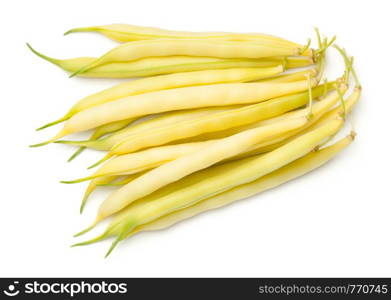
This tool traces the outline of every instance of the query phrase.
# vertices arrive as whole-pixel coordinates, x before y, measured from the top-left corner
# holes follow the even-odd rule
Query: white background
[[[312,276],[391,276],[390,203],[390,78],[389,74],[391,46],[389,31],[391,27],[389,1],[167,1],[2,1],[0,5],[1,127],[0,276]],[[86,185],[61,185],[58,180],[80,177],[88,172],[84,168],[102,154],[86,152],[70,165],[65,160],[75,150],[62,144],[33,149],[26,146],[50,137],[59,127],[37,133],[33,129],[59,116],[79,98],[114,84],[116,80],[69,79],[63,71],[31,54],[23,43],[29,42],[40,51],[58,58],[100,55],[116,43],[94,34],[76,34],[64,37],[62,33],[73,27],[105,24],[118,22],[182,30],[205,31],[210,30],[266,32],[304,43],[309,36],[314,37],[313,27],[317,26],[327,35],[337,34],[339,43],[355,56],[357,69],[364,88],[363,98],[353,115],[358,136],[353,145],[328,165],[304,177],[261,195],[197,217],[160,232],[141,234],[121,244],[108,259],[102,259],[110,241],[82,248],[69,248],[75,240],[72,235],[91,222],[97,206],[107,193],[94,193],[83,217],[78,214],[80,198]],[[342,60],[331,51],[328,72],[331,79],[342,71]],[[104,227],[100,226],[94,233],[100,233]]]

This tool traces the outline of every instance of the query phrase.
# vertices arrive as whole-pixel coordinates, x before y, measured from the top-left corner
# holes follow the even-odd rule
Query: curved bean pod
[[[300,45],[282,38],[271,35],[259,33],[240,33],[218,32],[200,32],[178,31],[168,30],[152,27],[148,27],[125,24],[111,24],[107,25],[75,28],[67,31],[64,35],[79,32],[95,32],[100,33],[114,40],[121,42],[126,42],[151,39],[165,39],[169,38],[186,39],[212,39],[240,41],[253,41],[270,42],[277,45],[284,45],[298,48]]]
[[[276,66],[285,63],[286,68],[292,68],[309,66],[314,63],[311,57],[303,56],[281,58],[283,57],[276,57],[264,59],[244,59],[226,58],[202,57],[180,56],[169,56],[167,57],[152,57],[140,59],[136,61],[109,63],[95,68],[78,75],[82,77],[97,78],[120,78],[143,77],[182,72],[196,71],[217,69],[240,68],[259,68]],[[68,59],[58,59],[49,57],[40,53],[27,44],[29,48],[33,53],[66,71],[72,73],[93,62],[98,58],[92,57],[83,57]]]
[[[299,48],[291,47],[274,46],[258,43],[253,43],[233,41],[206,40],[198,39],[163,39],[161,40],[145,40],[125,43],[120,45],[109,51],[91,63],[83,67],[70,75],[72,77],[97,67],[108,63],[129,61],[133,61],[144,58],[149,57],[186,56],[208,57],[227,58],[239,58],[252,59],[282,56],[293,56],[301,54]]]

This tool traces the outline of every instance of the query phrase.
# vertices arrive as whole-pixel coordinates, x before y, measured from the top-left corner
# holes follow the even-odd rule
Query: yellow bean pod
[[[108,63],[130,61],[135,61],[142,58],[151,57],[184,56],[211,57],[224,58],[237,58],[254,59],[281,56],[294,56],[300,54],[300,49],[295,47],[277,46],[259,43],[255,43],[235,41],[227,41],[195,39],[163,39],[159,40],[146,40],[124,43],[114,48],[91,63],[83,67],[70,75],[72,77],[97,67]]]
[[[284,45],[298,48],[300,45],[285,39],[271,35],[259,33],[241,33],[219,32],[201,32],[179,31],[168,30],[159,28],[139,26],[127,24],[110,24],[106,25],[85,27],[74,28],[66,32],[65,35],[78,32],[96,32],[104,35],[114,40],[121,42],[126,42],[153,39],[174,39],[172,38],[181,39],[211,39],[222,40],[245,41],[249,41],[270,42],[277,45]]]
[[[123,62],[109,63],[95,68],[78,75],[78,76],[92,78],[120,78],[143,77],[174,73],[195,71],[219,69],[240,68],[256,68],[271,67],[283,64],[288,68],[303,67],[311,65],[314,63],[310,57],[304,56],[282,58],[278,57],[263,59],[245,59],[223,58],[180,56],[171,56],[167,57],[150,57],[128,62]],[[38,56],[54,64],[69,73],[73,73],[81,68],[94,62],[97,58],[91,57],[83,57],[68,59],[58,59],[46,56],[33,49],[28,43],[29,49]]]

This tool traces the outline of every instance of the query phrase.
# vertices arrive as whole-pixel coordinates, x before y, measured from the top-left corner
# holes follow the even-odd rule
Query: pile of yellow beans
[[[37,129],[40,130],[64,122],[63,127],[52,139],[32,146],[37,147],[54,142],[78,147],[69,162],[88,148],[105,152],[101,159],[89,167],[98,169],[85,177],[61,182],[65,183],[90,182],[83,196],[80,212],[82,212],[90,195],[97,187],[112,186],[117,188],[100,204],[94,224],[74,236],[80,235],[90,230],[103,219],[112,218],[107,229],[95,238],[74,245],[85,245],[111,237],[115,237],[106,257],[120,241],[141,231],[159,230],[201,213],[257,194],[305,174],[321,166],[347,147],[355,138],[353,129],[347,136],[333,140],[344,125],[346,118],[360,98],[361,86],[353,66],[353,59],[345,51],[334,44],[335,38],[322,37],[316,29],[318,49],[311,48],[311,41],[303,45],[275,36],[257,33],[197,32],[176,31],[122,24],[70,29],[66,34],[78,32],[96,32],[121,43],[100,57],[84,57],[68,59],[55,59],[40,53],[27,44],[31,52],[69,72],[70,76],[124,78],[133,79],[87,96],[78,101],[61,117]],[[332,44],[344,58],[345,70],[341,77],[328,81],[323,77],[327,51]],[[94,131],[88,140],[60,140],[66,135],[90,130]],[[353,88],[348,87],[351,77],[354,82]]]

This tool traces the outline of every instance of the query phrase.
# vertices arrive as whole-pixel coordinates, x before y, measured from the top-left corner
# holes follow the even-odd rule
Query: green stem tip
[[[77,28],[73,28],[65,32],[64,35],[65,36],[72,33],[85,32],[89,32],[98,30],[94,27],[79,27]]]
[[[105,232],[104,233],[96,237],[89,240],[71,245],[71,247],[75,247],[88,245],[94,243],[101,241],[107,237],[109,233]]]
[[[78,28],[74,28],[72,29],[71,29],[67,31],[63,34],[65,36],[69,34],[74,33],[80,32],[83,31]]]
[[[40,143],[30,145],[28,146],[32,148],[44,146],[49,144],[53,141],[49,140],[51,141],[47,141]]]
[[[55,125],[65,121],[69,119],[70,116],[66,116],[59,118],[59,119],[52,122],[46,124],[36,129],[36,131],[40,131],[41,130]]]
[[[79,209],[79,213],[82,214],[84,210],[86,204],[89,196],[92,193],[89,193],[83,197],[82,202]]]
[[[108,154],[107,155],[103,157],[103,158],[87,168],[87,169],[91,169],[99,165],[109,159],[111,156],[112,155]]]
[[[81,182],[82,181],[76,180],[72,180],[68,181],[66,180],[62,180],[60,181],[59,182],[59,183],[68,184],[72,184]]]
[[[96,226],[96,225],[99,221],[100,220],[95,220],[97,221],[94,221],[92,225],[91,225],[85,229],[75,234],[74,237],[77,237],[82,235],[88,232]]]
[[[67,161],[67,162],[71,162],[73,160],[83,152],[86,148],[87,147],[79,147],[70,157]]]
[[[308,37],[307,44],[300,50],[300,54],[302,54],[310,47],[311,43],[311,39],[309,38]]]
[[[28,43],[26,43],[27,47],[36,55],[41,58],[54,64],[57,65],[59,64],[59,60],[45,55],[41,53],[36,50]]]
[[[137,225],[131,221],[124,223],[119,235],[118,236],[112,244],[107,252],[105,256],[105,258],[107,258],[118,244],[118,243],[126,238],[127,238],[128,235]],[[117,224],[117,226],[121,226],[121,224]]]
[[[85,181],[90,180],[95,178],[95,176],[88,176],[86,177],[73,180],[68,180],[60,181],[60,183],[69,184],[80,183]]]
[[[120,235],[112,244],[109,249],[105,255],[105,259],[106,258],[111,254],[114,249],[122,239]]]
[[[348,70],[353,76],[355,83],[357,87],[361,88],[361,84],[359,80],[356,72],[353,66],[353,61],[354,61],[353,57],[349,57],[345,49],[340,48],[338,45],[333,45],[336,50],[340,53],[344,60],[346,67]]]

